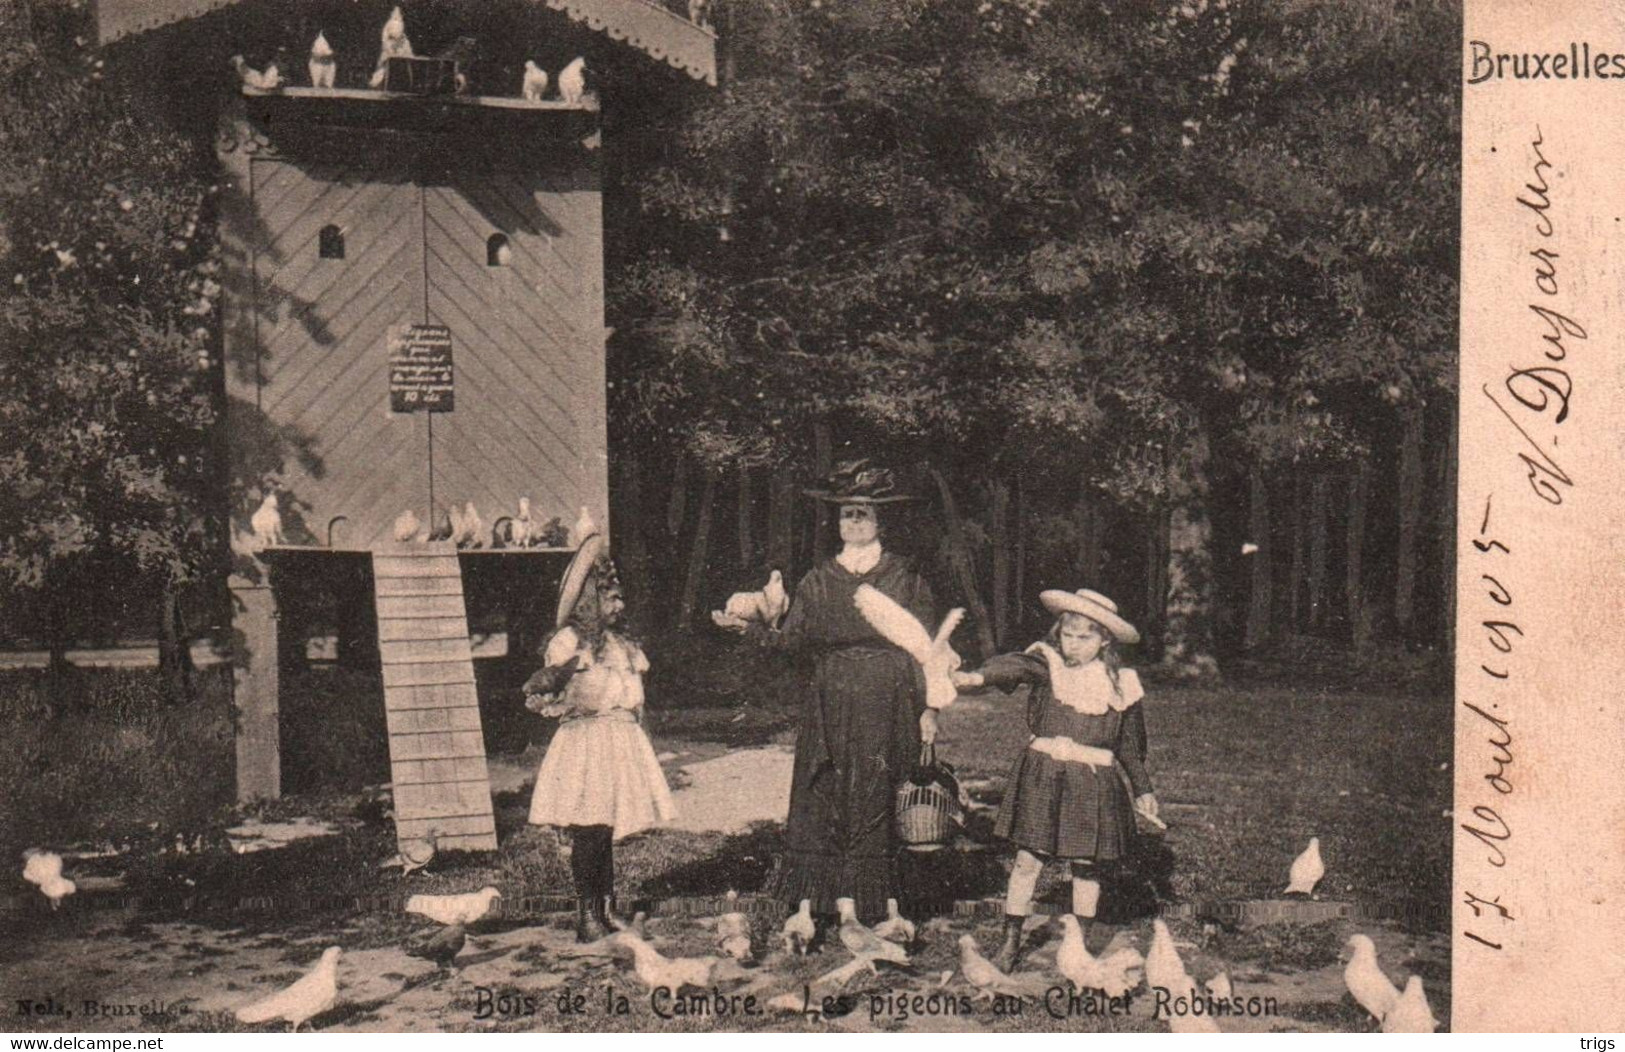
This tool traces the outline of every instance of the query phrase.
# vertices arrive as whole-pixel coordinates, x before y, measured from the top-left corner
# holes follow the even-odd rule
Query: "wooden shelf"
[[[542,112],[599,112],[597,98],[589,97],[574,105],[558,99],[531,101],[516,97],[453,95],[422,95],[373,89],[300,87],[289,86],[272,89],[260,89],[242,85],[242,95],[253,98],[280,98],[351,101],[390,104],[419,104],[424,103],[490,109]]]

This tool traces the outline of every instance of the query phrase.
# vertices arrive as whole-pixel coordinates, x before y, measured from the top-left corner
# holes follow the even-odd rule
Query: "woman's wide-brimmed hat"
[[[604,551],[606,542],[603,534],[593,533],[583,540],[565,573],[560,585],[555,627],[562,627],[571,617],[597,561]]]
[[[838,504],[884,504],[917,500],[915,496],[899,492],[893,472],[888,468],[872,466],[868,458],[839,464],[826,478],[821,487],[804,491],[808,496]]]
[[[1136,628],[1120,616],[1116,604],[1103,594],[1087,589],[1081,589],[1075,592],[1060,590],[1044,590],[1040,596],[1040,601],[1052,614],[1073,613],[1084,616],[1100,625],[1117,641],[1124,644],[1139,643],[1140,636]]]

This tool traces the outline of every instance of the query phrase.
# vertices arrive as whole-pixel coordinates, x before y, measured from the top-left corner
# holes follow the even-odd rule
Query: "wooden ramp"
[[[398,842],[416,840],[433,833],[441,850],[495,850],[497,842],[458,555],[452,542],[380,546],[373,555],[378,627],[392,771],[393,799]]]

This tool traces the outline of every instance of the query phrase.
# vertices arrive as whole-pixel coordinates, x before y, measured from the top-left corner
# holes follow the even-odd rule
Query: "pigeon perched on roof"
[[[451,540],[454,535],[454,526],[449,509],[442,509],[439,520],[429,533],[427,539],[432,542],[439,542]]]
[[[534,60],[526,60],[521,85],[521,98],[527,101],[540,101],[544,96],[548,83],[548,74],[536,64]]]
[[[267,494],[259,507],[250,518],[250,525],[256,542],[261,548],[284,544],[283,527],[276,494],[272,492]]]
[[[419,539],[421,525],[419,520],[412,509],[406,509],[395,519],[393,527],[393,538],[400,543],[408,543]]]
[[[577,57],[561,70],[557,82],[561,98],[567,105],[581,105],[585,91],[585,57]]]
[[[599,532],[598,527],[588,507],[582,506],[575,524],[571,528],[567,541],[567,547],[577,548],[590,536]]]
[[[532,546],[533,541],[534,529],[529,498],[522,496],[519,500],[518,513],[512,518],[510,542],[513,546],[523,548]]]
[[[337,999],[337,967],[342,948],[334,945],[323,951],[320,959],[310,972],[283,990],[238,1009],[235,1014],[238,1021],[250,1024],[282,1019],[292,1024],[293,1031],[313,1017],[333,1007]]]
[[[334,52],[323,32],[319,32],[312,45],[308,61],[308,68],[312,87],[318,88],[331,89],[335,86],[336,74],[336,60]]]
[[[239,54],[232,56],[230,61],[244,86],[261,90],[272,90],[280,84],[280,74],[274,62],[264,71],[257,70],[247,64],[243,56]]]
[[[489,914],[493,900],[500,897],[500,891],[493,886],[487,886],[475,892],[439,895],[417,894],[408,898],[404,906],[405,912],[422,915],[447,926],[472,924]]]
[[[870,585],[859,585],[854,595],[854,602],[863,618],[883,637],[908,653],[922,667],[926,688],[926,705],[935,710],[951,705],[957,694],[950,675],[962,665],[962,659],[950,646],[950,637],[964,615],[963,608],[952,609],[944,619],[934,638],[912,613],[889,596]]]
[[[382,88],[387,81],[388,59],[393,58],[414,58],[414,52],[410,41],[406,34],[404,16],[400,7],[395,6],[381,31],[381,42],[380,53],[376,68],[369,82],[369,87]]]
[[[458,520],[459,529],[454,539],[459,548],[480,548],[483,543],[482,535],[483,523],[473,501],[467,501]]]
[[[63,860],[57,853],[35,849],[25,851],[23,876],[25,880],[38,886],[50,902],[53,910],[59,909],[64,898],[75,893],[77,889],[75,882],[62,876]]]
[[[1325,874],[1325,870],[1320,851],[1320,842],[1318,837],[1311,837],[1308,846],[1293,862],[1289,871],[1289,883],[1282,894],[1300,893],[1308,896]]]

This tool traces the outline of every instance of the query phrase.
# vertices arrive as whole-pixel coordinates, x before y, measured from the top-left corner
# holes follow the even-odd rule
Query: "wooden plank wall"
[[[441,850],[493,850],[497,847],[494,818],[457,552],[450,542],[385,546],[374,553],[373,562],[397,836],[402,843],[434,834]]]

